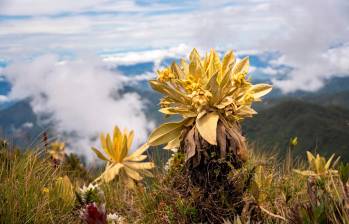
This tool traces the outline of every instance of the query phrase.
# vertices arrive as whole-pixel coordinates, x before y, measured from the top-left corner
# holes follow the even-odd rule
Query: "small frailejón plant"
[[[332,159],[333,160],[335,155],[334,154],[326,161],[325,157],[323,157],[318,154],[317,153],[316,158],[311,152],[307,151],[307,157],[309,166],[309,170],[304,170],[302,171],[294,168],[294,172],[298,173],[305,176],[321,177],[332,176],[330,175],[335,175],[339,172],[336,170],[331,168],[333,167],[337,164],[340,158],[340,157],[337,158],[335,162],[332,163]]]
[[[318,154],[315,157],[311,152],[307,151],[307,157],[309,166],[308,170],[302,170],[294,169],[294,172],[303,176],[306,178],[306,186],[307,200],[300,202],[292,208],[288,218],[289,223],[348,223],[349,219],[348,215],[349,211],[348,207],[349,203],[347,191],[346,187],[349,175],[348,173],[349,169],[342,162],[341,166],[337,167],[340,157],[339,157],[334,161],[334,154],[327,160],[326,158]]]
[[[260,101],[262,96],[271,91],[272,87],[267,84],[259,84],[253,85],[248,77],[249,61],[248,56],[237,63],[233,51],[226,53],[221,62],[218,54],[213,50],[202,59],[195,48],[190,54],[189,61],[181,60],[179,64],[174,63],[170,66],[159,71],[157,79],[149,81],[152,88],[164,95],[160,102],[160,112],[167,116],[176,115],[181,117],[181,121],[165,123],[161,125],[150,134],[148,144],[152,146],[166,144],[165,149],[178,149],[178,153],[184,153],[185,175],[188,177],[188,184],[195,188],[201,189],[203,195],[199,198],[207,200],[197,203],[206,206],[210,205],[211,207],[200,208],[203,216],[200,221],[216,220],[204,212],[209,210],[217,216],[225,217],[230,215],[226,208],[230,208],[232,204],[240,204],[242,193],[238,196],[235,189],[244,189],[244,187],[234,187],[232,181],[229,180],[229,175],[233,169],[241,168],[244,162],[248,160],[249,155],[244,138],[241,133],[240,122],[244,119],[253,116],[257,112],[250,107],[254,101]],[[219,202],[206,203],[213,197],[218,200],[220,193],[229,195]],[[235,212],[240,213],[242,209],[234,207]],[[230,205],[226,207],[219,207],[217,203],[223,206]]]
[[[107,162],[105,170],[98,178],[93,181],[96,183],[101,182],[111,182],[117,175],[119,178],[119,180],[131,188],[135,186],[135,181],[139,181],[143,179],[143,176],[152,176],[152,173],[148,170],[154,168],[154,162],[143,162],[147,159],[147,155],[142,155],[149,147],[146,143],[136,150],[130,155],[129,154],[133,139],[134,135],[133,131],[128,132],[126,129],[123,134],[118,127],[115,126],[113,136],[101,134],[100,139],[103,151],[106,153],[106,156],[96,148],[92,147],[92,149],[99,158]]]
[[[58,164],[62,163],[64,159],[66,154],[65,153],[65,144],[64,142],[56,141],[54,142],[52,142],[49,147],[48,153],[50,156],[53,162],[58,165]]]

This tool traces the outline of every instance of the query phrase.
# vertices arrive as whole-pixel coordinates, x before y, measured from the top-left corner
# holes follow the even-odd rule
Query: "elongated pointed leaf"
[[[332,156],[330,157],[325,165],[325,170],[328,170],[330,168],[331,164],[332,161],[335,155],[336,154],[332,154]]]
[[[230,68],[234,65],[235,61],[235,56],[233,52],[234,51],[230,51],[226,53],[223,59],[222,64],[222,71],[224,75],[228,69],[232,69]]]
[[[105,135],[103,133],[100,135],[100,139],[101,145],[103,149],[110,158],[112,158],[112,155],[109,150],[107,144]]]
[[[108,159],[102,154],[104,153],[102,153],[97,149],[93,147],[91,147],[91,148],[97,156],[97,157],[101,159],[101,160],[108,161]]]
[[[201,60],[193,60],[195,61],[191,61],[189,65],[189,73],[197,80],[199,80],[201,77],[202,79],[203,73],[204,72],[200,61]]]
[[[124,168],[124,169],[127,175],[133,179],[137,181],[139,181],[143,179],[143,177],[136,171],[127,167],[126,165]]]
[[[186,108],[174,107],[169,107],[165,108],[161,108],[159,111],[162,113],[170,115],[176,114],[180,114],[185,117],[194,117],[198,114],[197,113],[190,110]]]
[[[253,115],[257,114],[257,112],[249,106],[243,106],[238,109],[236,114],[240,116],[247,117],[251,117]]]
[[[130,149],[131,148],[134,137],[134,131],[131,131],[128,136],[127,141],[127,148]]]
[[[185,60],[181,59],[180,61],[180,65],[183,70],[184,74],[185,74],[185,78],[187,78],[187,76],[189,73],[189,65]]]
[[[148,144],[151,146],[155,146],[167,143],[176,138],[180,135],[184,125],[184,119],[183,121],[177,122],[173,122],[165,123],[161,125],[156,129],[152,132],[148,139]]]
[[[127,137],[125,134],[122,138],[122,140],[120,144],[120,156],[119,158],[121,162],[127,155],[128,153],[128,146]]]
[[[174,61],[171,66],[171,68],[174,74],[180,79],[185,79],[186,76],[184,72],[179,67]]]
[[[95,180],[96,182],[101,180],[107,183],[111,181],[119,174],[120,170],[124,165],[120,163],[118,163],[107,167],[105,171]]]
[[[272,86],[268,84],[255,84],[257,85],[253,85],[250,89],[250,91],[255,99],[258,99],[263,96],[267,94],[272,90]]]
[[[130,161],[137,162],[144,161],[147,157],[147,155],[141,155],[133,157],[130,159],[129,159],[125,161]]]
[[[196,120],[196,126],[200,134],[206,141],[212,145],[217,145],[217,140],[216,136],[217,130],[217,123],[219,119],[219,115],[215,112],[211,112],[206,114],[200,118]]]
[[[150,80],[149,82],[152,88],[157,91],[166,95],[172,99],[173,101],[185,104],[188,102],[187,96],[183,95],[185,94],[183,93],[178,90],[174,88],[170,88],[166,83],[162,83],[156,80]]]
[[[306,151],[307,157],[309,164],[314,160],[315,160],[315,158],[311,152],[307,151],[307,153]]]
[[[234,68],[233,66],[233,70],[232,74],[236,74],[241,72],[242,73],[248,73],[249,65],[249,58],[247,57],[243,58],[242,60],[235,64]]]
[[[133,160],[133,158],[135,158],[143,154],[149,147],[150,146],[146,143],[145,143],[134,152],[130,155],[124,159],[124,161]]]
[[[190,54],[189,59],[190,57],[190,61],[196,60],[200,60],[200,56],[197,50],[194,48]]]
[[[134,162],[128,161],[124,163],[124,165],[129,167],[130,168],[138,170],[147,169],[151,169],[155,167],[155,164],[151,162]]]
[[[179,136],[169,142],[164,148],[164,149],[169,150],[176,149],[174,148],[179,148],[180,144],[180,135],[177,135]]]

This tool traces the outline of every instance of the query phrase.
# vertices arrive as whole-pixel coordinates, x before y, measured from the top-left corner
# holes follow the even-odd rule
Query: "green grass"
[[[57,186],[57,179],[66,175],[69,176],[76,191],[84,184],[88,184],[99,173],[95,171],[89,171],[81,165],[76,157],[66,157],[66,162],[56,167],[42,150],[21,152],[3,146],[0,150],[0,223],[81,223],[79,216],[79,206],[61,193]],[[284,161],[274,153],[265,153],[266,150],[255,150],[251,152],[253,156],[241,169],[231,174],[236,182],[254,169],[255,173],[252,184],[248,188],[243,198],[256,200],[262,211],[263,223],[286,223],[284,219],[292,220],[292,223],[349,223],[347,199],[343,190],[344,186],[337,175],[326,178],[319,178],[315,180],[316,196],[315,202],[308,189],[309,178],[286,169]],[[154,170],[155,177],[147,179],[135,189],[127,189],[116,181],[109,184],[104,184],[100,187],[104,194],[107,213],[117,213],[126,219],[128,223],[197,223],[196,197],[184,197],[182,193],[171,188],[171,181],[180,179],[180,169],[182,169],[183,158],[178,154],[167,172],[163,168],[169,155],[156,148],[150,155],[160,168]],[[307,169],[307,163],[300,160],[291,162],[293,167],[302,170]],[[243,221],[246,221],[246,217],[235,217]],[[229,221],[234,224],[234,219]]]
[[[47,193],[42,190],[46,189],[54,189],[55,180],[63,174],[59,169],[55,168],[44,158],[40,158],[37,152],[29,151],[23,154],[18,153],[2,149],[0,156],[0,196],[1,200],[0,207],[0,223],[71,223],[73,219],[71,215],[72,205],[64,203],[58,194]]]

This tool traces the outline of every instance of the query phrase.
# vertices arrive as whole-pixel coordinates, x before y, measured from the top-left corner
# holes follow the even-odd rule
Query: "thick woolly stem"
[[[237,215],[247,212],[246,216],[260,218],[260,210],[248,202],[247,208],[243,197],[249,183],[253,174],[236,176],[231,176],[240,169],[248,157],[248,153],[245,142],[245,138],[241,134],[240,124],[228,125],[225,121],[219,120],[217,126],[217,145],[211,145],[205,139],[201,137],[195,125],[183,131],[181,145],[178,151],[185,154],[185,161],[183,174],[186,178],[187,194],[196,197],[196,203],[200,218],[202,222],[216,223],[220,222],[224,218],[232,218]],[[200,193],[194,196],[194,192]]]

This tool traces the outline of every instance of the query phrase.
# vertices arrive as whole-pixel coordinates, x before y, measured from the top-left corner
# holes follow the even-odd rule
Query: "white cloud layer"
[[[279,32],[274,34],[272,38],[264,42],[266,46],[265,50],[275,50],[282,54],[282,62],[292,67],[293,69],[286,80],[274,80],[274,84],[279,87],[285,92],[289,92],[297,90],[314,91],[322,87],[325,81],[333,76],[345,75],[349,75],[349,70],[346,61],[349,54],[349,16],[348,12],[349,8],[349,2],[345,0],[331,0],[307,1],[298,0],[294,1],[288,1],[276,2],[269,7],[273,14],[282,18],[283,24]]]
[[[67,134],[64,139],[68,141],[71,150],[88,156],[92,155],[90,148],[92,146],[99,146],[98,140],[93,139],[101,132],[111,132],[114,125],[118,125],[122,129],[126,128],[135,130],[135,146],[145,142],[148,132],[153,128],[154,124],[145,117],[143,110],[145,107],[144,103],[136,93],[128,93],[121,96],[118,92],[123,84],[123,77],[107,69],[100,59],[92,57],[85,57],[72,61],[60,61],[56,56],[50,55],[45,55],[30,61],[21,61],[13,63],[3,71],[6,77],[10,81],[13,86],[9,96],[10,99],[20,99],[31,98],[31,105],[35,113],[41,115],[49,113],[52,114],[49,120],[54,122],[54,128],[60,136]]]
[[[210,1],[206,0],[192,2],[186,1],[168,1],[164,4],[157,1],[140,4],[136,1],[84,0],[80,1],[10,0],[0,0],[0,15],[5,15],[0,21],[0,58],[11,60],[20,57],[26,58],[48,53],[91,51],[102,53],[105,60],[120,63],[128,64],[151,58],[155,61],[167,55],[184,55],[184,51],[189,52],[189,48],[196,47],[203,50],[213,47],[223,50],[230,48],[241,51],[250,52],[275,51],[281,54],[283,63],[294,68],[285,80],[280,80],[275,76],[274,84],[287,92],[300,89],[313,91],[321,87],[326,79],[336,75],[345,75],[349,73],[345,65],[339,63],[335,58],[346,56],[349,42],[349,2],[345,0],[283,0],[238,0],[233,2],[225,0]],[[28,18],[6,17],[6,15],[19,16],[31,16]],[[127,52],[125,53],[112,53],[109,57],[102,52]],[[146,52],[139,52],[140,49],[151,49]],[[133,50],[137,53],[126,53]]]

